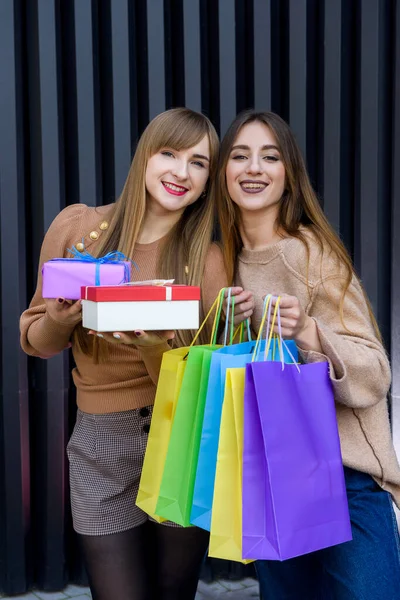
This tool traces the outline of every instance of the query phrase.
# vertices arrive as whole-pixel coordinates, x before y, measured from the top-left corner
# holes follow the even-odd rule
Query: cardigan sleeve
[[[68,248],[75,235],[78,225],[87,207],[80,204],[75,204],[64,209],[53,221],[46,234],[41,248],[36,289],[28,309],[23,312],[20,319],[20,340],[22,348],[27,354],[44,358],[49,358],[68,347],[70,339],[74,326],[57,322],[52,319],[46,310],[46,305],[42,295],[42,267],[43,263],[53,258],[65,257]]]
[[[228,286],[228,280],[221,250],[217,244],[213,243],[208,252],[204,272],[202,284],[202,293],[203,307],[205,314],[208,312],[218,295],[219,291],[223,288]]]

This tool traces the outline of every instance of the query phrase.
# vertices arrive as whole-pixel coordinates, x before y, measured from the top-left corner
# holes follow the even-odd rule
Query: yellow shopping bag
[[[253,561],[242,559],[242,472],[244,425],[244,394],[245,368],[227,368],[225,391],[222,413],[212,510],[209,553],[210,557],[232,560],[246,564]]]
[[[215,314],[211,342],[216,335],[223,302],[225,289],[222,289],[192,342],[191,346],[174,349],[164,353],[161,366],[149,434],[136,503],[136,505],[158,522],[167,520],[155,515],[156,507],[159,495],[175,412],[187,363],[186,358],[190,349],[194,345],[201,330],[214,310]]]
[[[153,411],[151,425],[136,503],[140,508],[158,522],[162,522],[166,520],[154,514],[159,493],[169,441],[172,424],[176,406],[186,365],[184,358],[188,352],[188,348],[184,347],[167,351],[163,356]]]

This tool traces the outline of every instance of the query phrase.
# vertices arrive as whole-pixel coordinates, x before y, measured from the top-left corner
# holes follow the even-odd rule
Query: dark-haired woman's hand
[[[240,287],[231,287],[231,297],[234,297],[235,301],[234,306],[234,325],[236,326],[240,324],[244,321],[252,316],[254,309],[255,304],[253,292],[245,290]],[[224,310],[225,316],[227,311],[227,301],[224,304]],[[228,288],[225,292],[225,299],[227,299],[229,293]],[[229,318],[231,316],[229,313]]]
[[[51,319],[59,324],[73,327],[82,321],[82,308],[80,300],[75,301],[66,299],[61,297],[56,299],[45,299],[46,310]]]
[[[96,335],[109,343],[116,344],[134,345],[138,347],[150,347],[158,345],[175,337],[174,331],[150,331],[136,330],[133,332],[97,332],[89,329],[89,335]]]
[[[280,315],[281,334],[284,339],[293,339],[303,350],[310,350],[318,352],[322,352],[317,327],[315,321],[309,316],[305,312],[298,298],[293,296],[282,294],[279,301]],[[270,320],[272,321],[274,309],[277,301],[277,296],[274,296],[271,302],[272,308]],[[276,319],[273,331],[279,335],[279,329],[278,322]]]

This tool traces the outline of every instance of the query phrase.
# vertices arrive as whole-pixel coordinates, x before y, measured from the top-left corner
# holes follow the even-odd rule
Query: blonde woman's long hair
[[[328,247],[344,269],[345,279],[338,310],[344,327],[343,306],[345,296],[355,273],[352,261],[344,245],[328,221],[323,211],[311,184],[300,149],[288,124],[276,114],[271,112],[257,112],[249,109],[239,114],[228,129],[221,143],[217,178],[215,182],[215,191],[217,210],[221,232],[223,254],[229,282],[233,282],[238,255],[242,247],[242,242],[239,230],[240,220],[239,209],[229,196],[226,180],[226,170],[232,147],[240,131],[246,124],[258,122],[268,127],[275,137],[285,169],[286,177],[285,191],[281,200],[276,225],[276,230],[301,240],[307,251],[309,264],[310,251],[307,238],[301,225],[313,232],[321,251],[321,262],[324,249]],[[383,341],[367,295],[363,289],[373,327],[379,340]]]
[[[121,195],[116,202],[108,230],[97,247],[95,253],[98,257],[115,250],[123,252],[127,257],[132,258],[136,242],[143,223],[146,210],[146,189],[145,178],[148,159],[165,147],[179,151],[195,146],[207,135],[210,147],[210,163],[209,180],[204,194],[195,202],[186,208],[181,218],[168,234],[160,253],[157,277],[168,279],[173,278],[176,283],[199,286],[202,280],[207,252],[210,246],[215,219],[215,205],[209,191],[209,184],[215,176],[218,157],[219,141],[214,127],[207,117],[187,108],[176,108],[161,113],[151,121],[141,136]],[[91,344],[83,327],[77,327],[75,337],[75,341],[85,353],[94,355],[98,360],[106,357],[107,344],[97,338]],[[191,342],[194,332],[188,331],[177,331],[175,338],[177,345],[187,345]],[[207,327],[205,332],[198,342],[204,343],[208,342],[209,331]]]

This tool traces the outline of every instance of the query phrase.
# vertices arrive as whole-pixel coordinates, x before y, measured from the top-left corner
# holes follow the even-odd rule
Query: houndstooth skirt
[[[110,414],[89,414],[78,410],[75,427],[67,447],[70,471],[71,504],[74,528],[77,533],[85,535],[105,535],[124,531],[139,526],[151,518],[135,505],[151,420],[152,406],[143,408]],[[164,525],[179,527],[175,524],[167,521]]]

